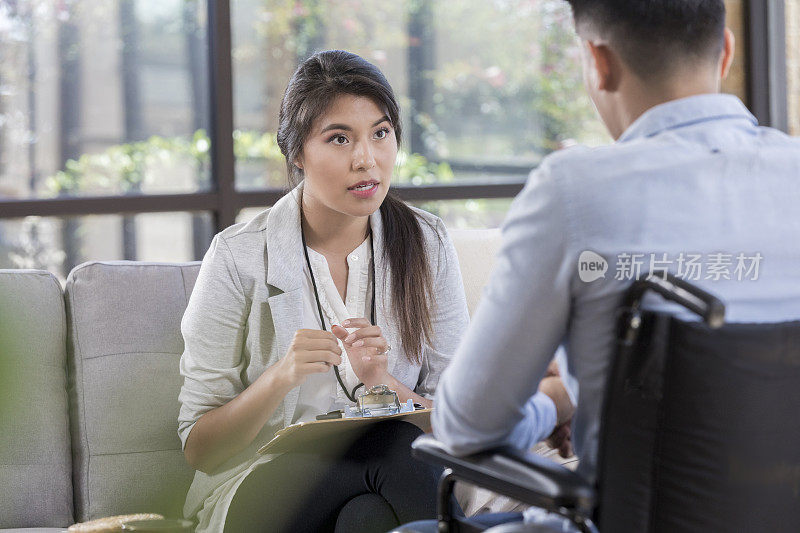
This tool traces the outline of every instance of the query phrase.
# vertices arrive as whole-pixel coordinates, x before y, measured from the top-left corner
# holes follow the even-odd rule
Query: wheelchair
[[[625,294],[619,309],[616,349],[606,385],[599,440],[596,483],[591,484],[576,473],[545,458],[509,448],[496,449],[464,457],[451,456],[430,434],[418,438],[412,446],[415,457],[444,467],[438,494],[438,532],[469,533],[482,530],[449,512],[454,482],[466,481],[566,518],[580,532],[800,532],[800,321],[776,323],[724,323],[724,305],[718,298],[670,274],[636,281]],[[700,316],[700,321],[682,320],[672,314],[643,310],[642,299],[650,290]],[[517,522],[490,528],[491,533],[554,531],[542,526]]]

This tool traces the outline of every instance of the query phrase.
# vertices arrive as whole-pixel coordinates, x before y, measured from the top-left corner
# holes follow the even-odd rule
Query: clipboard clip
[[[346,418],[366,418],[408,413],[425,408],[421,405],[416,404],[410,399],[404,403],[400,403],[397,393],[389,389],[387,385],[375,385],[357,397],[357,407],[346,406],[343,410],[336,410],[316,416],[316,420],[324,420]]]
[[[372,387],[357,397],[357,407],[345,406],[344,418],[355,418],[374,417],[405,413],[414,411],[414,406],[413,401],[409,399],[406,403],[401,403],[396,392],[389,389],[387,385],[380,384]]]

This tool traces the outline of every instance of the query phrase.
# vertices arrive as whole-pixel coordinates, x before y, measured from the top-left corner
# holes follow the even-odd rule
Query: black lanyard
[[[304,254],[311,278],[313,288],[319,314],[320,322],[322,329],[326,331],[324,316],[318,294],[318,290],[308,254],[307,247],[301,220],[301,235]],[[375,273],[374,248],[370,242],[371,263],[372,273],[372,290],[371,313],[371,319],[372,325],[376,325],[376,293],[375,288],[376,282]],[[352,402],[356,402],[355,395],[356,391],[365,384],[361,383],[357,384],[350,393],[348,391],[340,376],[339,370],[337,365],[333,365],[335,375],[339,384],[347,398]]]

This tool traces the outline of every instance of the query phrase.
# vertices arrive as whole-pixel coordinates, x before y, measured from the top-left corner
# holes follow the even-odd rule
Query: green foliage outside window
[[[97,154],[84,154],[76,160],[68,160],[63,170],[48,178],[46,183],[47,191],[51,196],[97,194],[126,194],[137,193],[160,173],[151,172],[152,167],[165,170],[193,165],[199,188],[207,188],[208,170],[210,163],[210,140],[205,130],[197,130],[192,138],[152,136],[145,141],[115,145]],[[249,131],[235,131],[234,136],[234,152],[238,163],[251,161],[266,162],[268,171],[277,174],[280,178],[277,183],[285,183],[285,163],[273,133],[264,133]],[[452,181],[454,174],[447,163],[432,163],[419,154],[399,152],[394,179],[395,183],[419,185]],[[276,183],[276,179],[256,179],[257,184]]]

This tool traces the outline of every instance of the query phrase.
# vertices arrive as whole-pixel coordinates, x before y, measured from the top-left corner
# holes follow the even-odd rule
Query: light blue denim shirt
[[[502,230],[503,245],[481,302],[453,360],[440,381],[433,418],[435,436],[460,455],[508,442],[524,448],[553,430],[554,407],[533,394],[558,345],[564,344],[570,375],[578,381],[577,411],[573,420],[573,445],[580,459],[579,471],[593,480],[602,392],[614,341],[615,310],[635,271],[665,268],[721,297],[727,305],[727,321],[777,321],[800,318],[800,140],[759,125],[739,100],[731,95],[707,94],[664,103],[647,111],[612,145],[597,148],[577,147],[550,154],[534,172],[513,204]],[[652,298],[649,307],[666,307]]]

